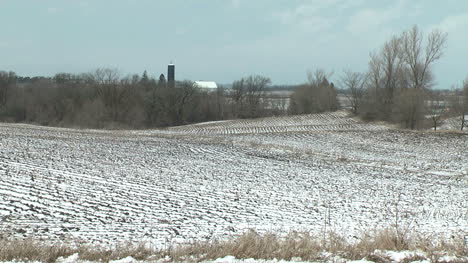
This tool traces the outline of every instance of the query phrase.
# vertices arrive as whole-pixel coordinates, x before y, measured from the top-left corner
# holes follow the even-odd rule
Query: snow
[[[439,126],[441,126],[436,128],[439,130],[443,130],[460,131],[461,126],[462,122],[462,117],[464,116],[456,116],[458,117],[453,117],[442,120]],[[465,133],[468,129],[468,115],[465,115],[464,118],[465,122],[464,123],[464,129]]]
[[[202,261],[202,263],[301,263],[312,262],[310,261],[303,261],[299,258],[294,258],[289,261],[273,259],[272,260],[256,259],[251,258],[247,259],[238,259],[233,256],[226,256],[214,260]],[[425,263],[430,261],[424,253],[412,251],[404,251],[400,252],[390,251],[375,251],[375,253],[390,259],[390,262],[407,262],[408,259],[412,259],[416,256],[419,256],[424,260],[412,261],[409,262],[414,262]],[[357,260],[348,260],[336,256],[332,256],[327,260],[322,260],[318,262],[361,263],[368,263],[373,262],[365,259]],[[150,261],[140,261],[131,257],[127,257],[122,259],[108,261],[111,263],[134,263],[155,262],[160,263],[167,262],[167,259],[163,259]],[[59,258],[56,263],[94,263],[89,261],[80,260],[77,253],[66,258]],[[468,259],[467,257],[462,258],[453,256],[443,256],[439,258],[439,262],[462,262]],[[1,262],[4,263],[10,263],[8,262]]]
[[[400,262],[407,258],[410,258],[414,256],[423,256],[425,255],[421,253],[417,253],[410,251],[401,251],[397,252],[393,251],[389,251],[385,253],[390,257],[390,259],[396,262]]]
[[[195,86],[202,89],[217,89],[218,87],[216,83],[217,82],[209,81],[195,81],[194,83],[194,87]]]
[[[110,261],[110,263],[129,263],[136,262],[138,261],[131,257],[125,257],[127,258],[122,258],[124,259]]]
[[[227,257],[217,259],[212,261],[203,261],[203,263],[287,263],[285,262],[299,263],[306,262],[299,259],[294,259],[290,261],[280,260],[275,259],[271,260],[265,260],[251,259],[253,258],[247,259],[236,259],[235,257],[231,256],[225,256]]]
[[[261,233],[269,232],[286,233],[293,230],[319,233],[332,229],[350,239],[367,231],[391,226],[397,218],[400,225],[427,235],[449,237],[466,235],[468,227],[466,215],[468,190],[468,137],[444,133],[399,131],[385,125],[362,123],[342,112],[323,114],[229,121],[175,127],[163,130],[131,131],[106,131],[80,130],[9,124],[0,124],[0,219],[2,230],[11,237],[29,237],[70,242],[76,241],[113,246],[125,242],[145,242],[148,246],[162,248],[177,243],[189,243],[194,241],[231,238],[252,228]]]
[[[71,263],[78,262],[79,258],[79,254],[77,253],[74,254],[66,258],[63,258],[61,257],[57,259],[57,263]]]

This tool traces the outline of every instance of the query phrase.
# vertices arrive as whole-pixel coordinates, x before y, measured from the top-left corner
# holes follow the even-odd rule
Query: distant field
[[[326,230],[334,230],[352,239],[363,231],[388,227],[396,222],[402,227],[445,237],[466,235],[468,227],[468,136],[454,133],[415,132],[395,130],[383,125],[362,123],[342,112],[324,114],[218,122],[144,131],[101,131],[52,128],[12,124],[0,124],[0,232],[13,237],[29,237],[51,239],[81,239],[87,242],[111,244],[127,241],[146,241],[157,246],[178,242],[230,237],[251,228],[261,232],[271,231],[281,233],[297,230],[320,233]]]

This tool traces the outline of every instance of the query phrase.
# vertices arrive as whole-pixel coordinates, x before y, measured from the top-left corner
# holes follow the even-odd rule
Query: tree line
[[[209,91],[199,88],[190,81],[180,81],[168,84],[163,74],[157,79],[148,76],[146,71],[141,75],[122,75],[117,69],[101,68],[89,73],[77,74],[59,73],[52,77],[21,77],[12,72],[0,71],[0,120],[8,122],[23,122],[54,126],[97,128],[143,128],[162,127],[207,121],[241,118],[251,118],[291,114],[307,114],[338,110],[341,106],[337,95],[340,91],[347,97],[351,112],[366,120],[378,120],[397,123],[405,128],[414,129],[423,128],[430,124],[436,130],[444,117],[459,117],[461,130],[468,122],[465,117],[468,113],[468,78],[461,87],[448,93],[432,89],[435,82],[432,70],[434,64],[442,57],[448,37],[444,32],[433,30],[426,38],[418,27],[413,28],[391,38],[377,52],[371,53],[367,72],[344,71],[338,81],[338,87],[330,80],[333,74],[320,69],[307,74],[307,83],[294,87],[287,99],[270,99],[268,91],[287,90],[291,91],[291,87],[271,87],[271,82],[268,77],[257,75],[248,76],[233,82],[230,90],[220,86],[217,90]]]
[[[223,87],[210,91],[197,87],[192,81],[181,81],[170,85],[162,74],[157,80],[148,76],[146,71],[141,75],[122,76],[117,69],[102,68],[89,73],[80,74],[60,73],[52,77],[19,77],[13,72],[0,72],[0,120],[8,122],[23,122],[54,126],[97,128],[144,128],[172,126],[198,122],[238,118],[250,118],[277,115],[285,112],[268,104],[263,98],[267,88],[271,81],[267,77],[256,75],[246,77],[234,82],[231,92],[227,92]]]
[[[465,125],[465,117],[468,112],[468,78],[461,89],[454,89],[450,92],[444,92],[440,90],[432,90],[435,81],[432,69],[434,64],[442,57],[447,41],[447,34],[437,30],[430,32],[427,37],[415,26],[409,30],[393,37],[385,43],[379,51],[371,54],[367,72],[361,72],[345,71],[341,78],[341,85],[346,91],[351,107],[352,112],[368,120],[381,120],[400,124],[403,128],[414,129],[427,127],[428,123],[436,130],[443,117],[459,117],[461,130]]]

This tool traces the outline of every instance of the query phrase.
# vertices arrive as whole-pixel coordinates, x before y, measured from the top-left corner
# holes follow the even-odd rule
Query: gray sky
[[[176,64],[176,79],[213,80],[224,84],[251,74],[260,74],[270,77],[274,84],[297,84],[305,81],[307,71],[319,68],[336,72],[331,79],[336,81],[343,70],[366,71],[370,52],[378,49],[392,36],[410,28],[416,24],[425,32],[438,28],[448,33],[449,40],[444,57],[435,65],[434,70],[438,88],[448,88],[453,84],[459,84],[468,74],[468,0],[378,0],[185,0],[152,1],[148,0],[0,0],[0,70],[12,70],[21,75],[52,75],[59,72],[82,73],[101,67],[116,67],[123,73],[142,73],[146,68],[150,75],[157,77],[161,73],[166,74],[166,65],[172,61]]]

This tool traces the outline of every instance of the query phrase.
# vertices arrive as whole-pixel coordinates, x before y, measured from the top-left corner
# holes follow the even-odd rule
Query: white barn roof
[[[212,81],[195,81],[194,84],[196,86],[199,88],[204,89],[217,89],[218,87],[216,83]]]

